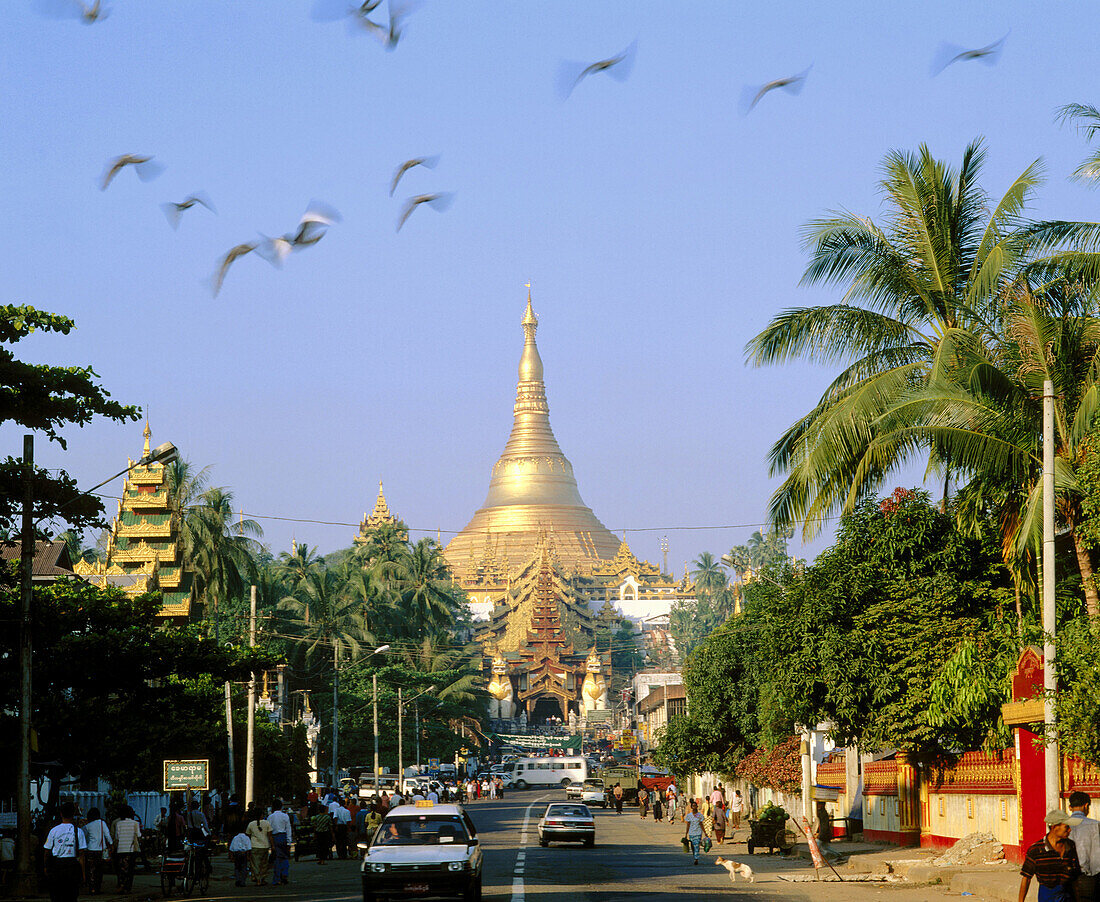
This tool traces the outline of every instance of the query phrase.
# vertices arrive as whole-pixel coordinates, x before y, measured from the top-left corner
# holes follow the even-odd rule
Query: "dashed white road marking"
[[[535,806],[543,802],[550,795],[543,795],[538,798],[527,807],[524,818],[520,836],[521,847],[518,851],[514,868],[511,902],[525,902],[525,892],[524,875],[526,856],[526,850],[522,847],[527,844],[532,812]]]

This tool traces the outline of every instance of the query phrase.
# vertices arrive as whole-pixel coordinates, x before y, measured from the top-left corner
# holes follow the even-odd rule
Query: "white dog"
[[[736,875],[740,875],[745,880],[750,883],[754,883],[754,874],[752,868],[747,864],[742,864],[735,861],[726,859],[722,857],[716,857],[715,863],[726,869],[729,874],[731,882],[736,882]]]

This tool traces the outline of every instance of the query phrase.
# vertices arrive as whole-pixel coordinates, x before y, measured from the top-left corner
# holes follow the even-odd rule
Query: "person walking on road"
[[[621,815],[623,807],[623,789],[618,781],[613,788],[612,793],[616,810],[616,814]]]
[[[348,839],[349,825],[352,819],[350,812],[343,804],[338,802],[332,812],[334,828],[336,855],[341,860],[348,858]]]
[[[141,828],[130,806],[124,806],[121,812],[121,816],[114,824],[115,860],[118,892],[127,893],[132,891],[135,868],[135,860],[140,851]]]
[[[729,827],[731,832],[739,828],[744,803],[740,790],[734,790],[729,807]]]
[[[1068,798],[1071,815],[1080,815],[1083,819],[1079,825],[1071,827],[1070,838],[1075,845],[1082,873],[1074,883],[1075,902],[1100,902],[1100,848],[1100,822],[1088,817],[1091,800],[1087,793],[1075,790]]]
[[[46,867],[51,902],[74,902],[78,897],[79,889],[84,877],[84,867],[87,842],[85,834],[75,823],[76,808],[73,802],[67,801],[60,805],[61,822],[50,830],[43,845],[46,858]]]
[[[723,803],[719,802],[715,807],[713,814],[714,834],[715,840],[717,844],[723,844],[727,822],[726,815]]]
[[[255,807],[251,807],[248,813],[248,822],[245,830],[251,841],[250,859],[254,884],[258,886],[266,886],[272,845],[272,828],[270,822],[263,817],[261,811]]]
[[[88,812],[88,822],[83,826],[87,841],[87,849],[85,861],[86,884],[90,894],[97,894],[101,892],[105,859],[109,856],[112,839],[108,826],[101,818],[98,808],[93,807]]]
[[[1068,815],[1059,809],[1050,809],[1044,818],[1049,830],[1044,837],[1031,845],[1027,850],[1021,870],[1021,880],[1018,897],[1019,902],[1024,902],[1033,876],[1038,882],[1038,902],[1073,902],[1072,884],[1081,872],[1074,841],[1069,838],[1071,828],[1083,823],[1084,818],[1081,814]]]
[[[695,865],[699,864],[699,856],[704,834],[704,824],[703,817],[699,814],[697,801],[693,798],[690,803],[690,810],[685,816],[685,836],[689,842]]]
[[[281,799],[274,799],[272,806],[272,811],[267,820],[271,829],[271,838],[274,855],[273,880],[273,885],[287,885],[289,881],[290,859],[290,844],[293,840],[293,830],[290,817],[282,809],[282,803]]]
[[[649,793],[644,785],[639,785],[638,792],[638,803],[640,818],[647,819],[649,800]]]
[[[251,851],[251,838],[242,830],[233,837],[228,846],[229,856],[234,865],[235,887],[246,887],[249,872],[249,859]]]
[[[317,861],[319,865],[324,864],[330,857],[334,837],[332,817],[326,808],[322,808],[310,819],[314,830]]]

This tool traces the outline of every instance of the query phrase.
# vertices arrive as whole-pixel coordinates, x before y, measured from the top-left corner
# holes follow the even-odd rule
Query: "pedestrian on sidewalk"
[[[655,822],[662,822],[663,816],[662,802],[660,793],[658,790],[654,790],[653,795],[653,813]]]
[[[612,791],[614,801],[616,810],[616,814],[621,815],[623,807],[623,790],[619,782],[617,782]]]
[[[1071,815],[1080,815],[1082,819],[1081,823],[1070,830],[1070,838],[1075,845],[1082,873],[1074,885],[1075,899],[1079,902],[1097,902],[1100,898],[1098,883],[1100,879],[1100,822],[1088,817],[1091,801],[1087,793],[1075,790],[1068,798]]]
[[[668,788],[666,796],[668,820],[671,825],[675,826],[676,822],[677,800],[678,802],[675,784],[673,783]]]
[[[638,803],[640,818],[642,819],[646,819],[648,814],[649,796],[648,791],[644,785],[639,785],[638,790]]]
[[[272,828],[269,821],[263,817],[262,812],[257,807],[253,806],[248,809],[247,817],[248,821],[245,831],[251,841],[250,858],[254,884],[258,886],[266,886],[272,845]]]
[[[273,873],[273,885],[285,885],[289,884],[290,858],[290,844],[293,840],[293,828],[289,815],[283,811],[283,805],[281,799],[275,798],[272,804],[272,811],[267,820],[271,829],[271,839],[274,856]]]
[[[1035,878],[1038,884],[1038,902],[1073,902],[1072,885],[1081,872],[1074,842],[1069,838],[1070,830],[1084,822],[1080,814],[1068,815],[1059,809],[1050,809],[1044,818],[1049,830],[1044,837],[1031,845],[1027,850],[1021,870],[1021,880],[1018,898],[1019,902],[1025,902],[1031,879]]]
[[[228,846],[229,856],[234,866],[235,887],[245,887],[249,876],[249,861],[252,845],[250,837],[242,830],[233,837]]]
[[[729,825],[731,833],[740,827],[741,816],[743,809],[744,803],[740,790],[734,790],[730,803],[729,810]]]
[[[723,802],[719,802],[716,806],[713,814],[714,832],[714,837],[717,844],[723,844],[725,833],[727,820]]]
[[[707,837],[714,836],[714,825],[715,821],[714,817],[715,805],[709,800],[704,800],[702,808],[702,812],[704,827],[704,832]]]
[[[117,882],[117,888],[120,893],[130,893],[132,889],[137,855],[140,851],[141,826],[135,817],[133,809],[127,805],[122,808],[120,818],[114,823],[115,859]]]
[[[79,889],[84,877],[84,867],[87,842],[85,834],[75,823],[76,808],[72,801],[64,801],[60,807],[61,822],[50,830],[43,845],[51,902],[74,902],[78,897]]]
[[[697,801],[692,799],[690,803],[690,810],[685,816],[685,836],[689,842],[695,865],[699,864],[699,856],[704,834],[703,817],[699,814]]]
[[[94,807],[88,810],[88,822],[83,826],[87,841],[87,850],[85,858],[85,870],[86,884],[90,894],[97,894],[101,892],[105,860],[109,857],[112,840],[108,825],[101,819],[99,809]]]

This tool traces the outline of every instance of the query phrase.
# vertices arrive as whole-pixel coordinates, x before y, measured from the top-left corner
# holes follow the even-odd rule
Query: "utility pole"
[[[1054,422],[1054,390],[1052,380],[1044,380],[1043,403],[1043,539],[1042,572],[1044,655],[1044,706],[1045,740],[1044,757],[1046,806],[1048,810],[1060,807],[1060,761],[1058,737],[1054,709],[1054,695],[1057,685],[1057,673],[1055,641],[1055,502],[1054,469],[1055,433]]]
[[[402,787],[404,782],[403,771],[403,746],[402,709],[402,688],[398,686],[397,718],[398,722],[398,786]]]
[[[21,609],[20,632],[20,758],[17,793],[18,835],[15,892],[15,896],[28,896],[36,894],[35,877],[32,866],[31,846],[30,779],[32,701],[32,615],[33,593],[32,572],[34,553],[33,514],[33,435],[28,434],[24,436],[23,457],[23,486],[24,492],[22,518],[20,585]]]
[[[414,705],[416,734],[416,763],[418,771],[419,772],[421,757],[420,740],[419,707],[418,703]]]
[[[246,749],[246,770],[245,807],[252,805],[254,801],[254,743],[256,700],[256,683],[255,672],[253,669],[249,685]],[[256,585],[251,585],[250,593],[249,646],[254,649],[256,643],[257,597]]]
[[[231,683],[226,680],[224,689],[227,732],[228,764],[228,780],[230,797],[236,793],[235,774],[235,761],[234,738],[231,697]]]
[[[332,788],[338,791],[339,787],[338,770],[338,708],[339,674],[339,639],[334,641],[334,657],[333,661],[334,671],[333,677],[332,726]]]
[[[377,675],[375,672],[372,676],[373,718],[374,760],[374,787],[375,795],[379,796],[379,771],[380,767],[379,748],[378,707],[377,684]]]

